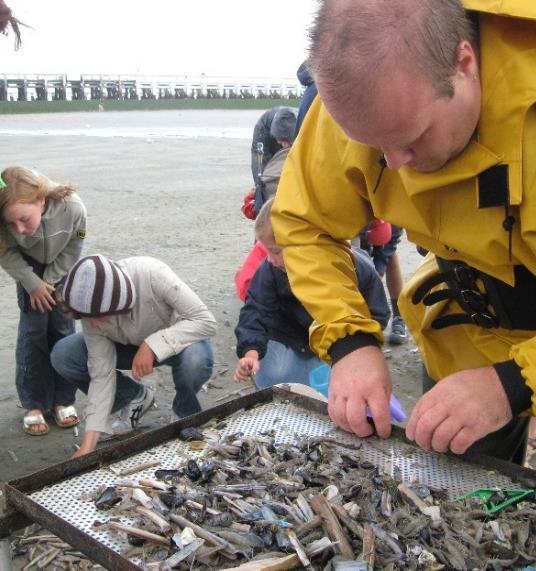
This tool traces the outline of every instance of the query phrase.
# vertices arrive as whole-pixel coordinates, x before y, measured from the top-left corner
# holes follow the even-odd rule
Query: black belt
[[[523,265],[514,266],[515,285],[511,286],[460,261],[449,261],[435,256],[441,272],[432,276],[420,285],[412,296],[412,303],[417,304],[422,301],[427,307],[444,300],[456,300],[464,312],[437,317],[432,323],[433,329],[440,329],[449,326],[463,324],[473,324],[485,328],[502,327],[508,329],[536,330],[536,277]],[[444,282],[447,287],[433,292],[430,290]],[[485,291],[480,291],[476,280],[482,280]]]

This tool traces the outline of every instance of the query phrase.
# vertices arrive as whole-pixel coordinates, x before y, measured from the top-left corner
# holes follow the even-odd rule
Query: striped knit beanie
[[[136,298],[136,293],[134,285],[130,277],[115,263],[99,254],[82,258],[74,265],[67,276],[63,290],[65,302],[72,311],[84,317],[97,317],[128,312],[134,305]]]

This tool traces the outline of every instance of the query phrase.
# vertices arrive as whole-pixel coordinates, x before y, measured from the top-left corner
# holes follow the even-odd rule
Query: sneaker
[[[391,330],[389,334],[388,339],[389,344],[394,345],[401,345],[406,341],[407,337],[405,324],[403,318],[400,316],[395,316],[392,320],[391,326]]]
[[[102,434],[99,441],[104,442],[126,434],[137,428],[142,418],[154,404],[154,393],[149,387],[144,387],[144,391],[141,397],[134,399],[118,412],[118,418],[112,422],[112,434]]]

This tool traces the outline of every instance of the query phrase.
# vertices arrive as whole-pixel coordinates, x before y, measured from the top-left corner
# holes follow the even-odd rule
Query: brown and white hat
[[[99,254],[83,257],[74,265],[67,276],[63,290],[63,295],[66,305],[76,314],[86,317],[96,317],[129,312],[136,300],[136,293],[134,285],[129,275],[114,262]]]

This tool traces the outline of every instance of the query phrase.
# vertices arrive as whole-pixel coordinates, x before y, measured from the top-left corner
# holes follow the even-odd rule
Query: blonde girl
[[[20,316],[16,352],[16,385],[19,398],[26,412],[23,419],[23,430],[31,435],[44,435],[50,431],[45,418],[46,413],[52,413],[58,426],[69,427],[79,423],[79,419],[74,405],[76,388],[56,373],[50,363],[50,351],[58,340],[74,332],[74,320],[59,309],[54,298],[55,289],[80,256],[86,227],[86,210],[72,185],[56,183],[35,171],[21,166],[11,166],[0,173],[0,265],[16,282]]]

